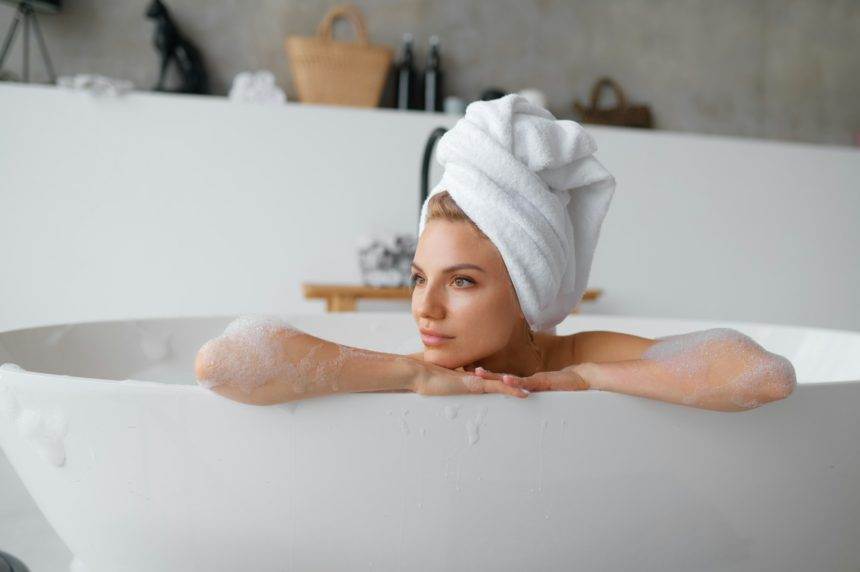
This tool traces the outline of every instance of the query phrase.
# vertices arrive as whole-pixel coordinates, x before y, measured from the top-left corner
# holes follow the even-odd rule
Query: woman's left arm
[[[612,332],[582,332],[574,343],[576,359],[582,361],[557,372],[543,372],[527,378],[506,375],[503,380],[514,386],[533,391],[552,389],[594,389],[647,397],[667,402],[720,411],[743,411],[789,396],[797,385],[793,365],[784,357],[767,351],[750,338],[733,329],[717,328],[651,340]]]

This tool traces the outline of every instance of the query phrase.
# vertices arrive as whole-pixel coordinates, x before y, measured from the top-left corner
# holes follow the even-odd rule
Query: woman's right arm
[[[248,404],[268,405],[339,393],[383,391],[412,391],[426,395],[443,395],[477,393],[501,393],[524,398],[528,393],[496,380],[485,380],[467,372],[452,370],[410,357],[344,346],[295,330],[273,332],[261,343],[258,339],[254,347],[248,347],[229,339],[217,338],[200,347],[195,364],[196,375],[201,384],[222,396]]]

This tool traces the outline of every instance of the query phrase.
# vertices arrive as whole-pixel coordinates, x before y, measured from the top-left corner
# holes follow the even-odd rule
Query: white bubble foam
[[[7,362],[0,365],[0,370],[13,371],[25,371],[22,367],[16,364],[9,362]]]
[[[789,360],[780,355],[769,352],[751,338],[736,330],[727,328],[714,328],[706,330],[658,338],[658,342],[643,352],[642,358],[663,363],[684,385],[683,404],[694,405],[729,391],[729,401],[736,405],[749,409],[763,405],[761,395],[763,391],[771,393],[776,399],[791,393],[796,383],[794,368]],[[708,375],[709,365],[722,358],[729,358],[739,369],[729,373],[722,382],[715,385]]]
[[[249,315],[238,318],[229,324],[222,335],[204,344],[198,355],[198,384],[210,389],[222,384],[234,385],[248,395],[258,387],[273,382],[287,383],[295,394],[335,392],[339,391],[344,364],[349,360],[354,364],[367,360],[394,359],[389,355],[343,346],[308,335],[276,316]]]
[[[6,385],[0,385],[0,414],[8,421],[15,421],[20,414],[21,408],[14,390]]]
[[[209,389],[225,383],[235,386],[249,394],[257,387],[263,385],[280,372],[280,364],[285,363],[281,341],[297,332],[286,321],[274,316],[246,315],[236,319],[229,324],[221,335],[209,341],[201,347],[199,354],[204,361],[203,365],[208,374],[197,380],[200,385]]]
[[[44,414],[32,409],[23,409],[18,417],[17,424],[18,431],[21,437],[29,440],[43,459],[55,466],[61,466],[65,464],[66,457],[65,453],[64,438],[68,430],[68,420],[60,411],[53,411]]]

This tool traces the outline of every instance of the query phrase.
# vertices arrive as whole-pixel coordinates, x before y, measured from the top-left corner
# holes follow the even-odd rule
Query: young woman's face
[[[431,339],[422,333],[425,360],[452,369],[477,361],[503,349],[522,322],[522,314],[514,288],[501,255],[491,241],[481,237],[469,223],[434,219],[426,224],[417,246],[412,268],[412,313],[418,328],[432,330],[447,337],[440,341]]]

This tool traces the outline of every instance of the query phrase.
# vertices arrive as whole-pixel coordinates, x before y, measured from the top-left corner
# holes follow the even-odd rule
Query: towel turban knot
[[[418,235],[424,230],[428,202],[433,195],[446,190],[461,209],[494,244],[503,258],[525,317],[533,330],[553,331],[581,300],[586,288],[592,260],[601,227],[615,190],[615,179],[593,156],[597,144],[578,122],[557,119],[549,112],[516,93],[495,100],[472,102],[463,116],[438,142],[436,156],[444,171],[439,183],[431,190],[421,210]]]

